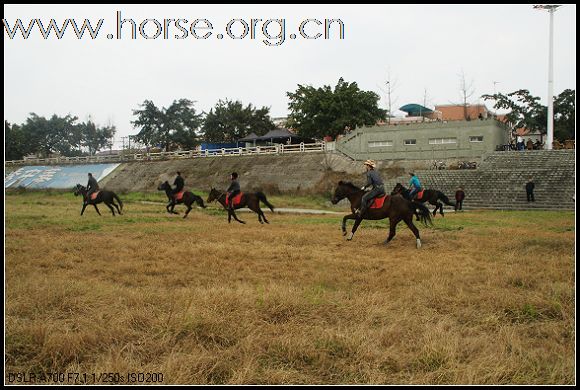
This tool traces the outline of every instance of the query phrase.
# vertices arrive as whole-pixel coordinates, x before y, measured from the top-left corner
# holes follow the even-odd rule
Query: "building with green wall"
[[[335,146],[337,150],[356,160],[372,159],[377,161],[384,160],[469,160],[480,158],[486,153],[496,150],[496,146],[508,143],[508,132],[500,123],[493,119],[483,120],[438,122],[420,122],[357,128],[338,140]]]

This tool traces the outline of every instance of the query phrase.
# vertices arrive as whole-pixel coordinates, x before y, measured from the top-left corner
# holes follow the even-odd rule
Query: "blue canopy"
[[[406,112],[411,116],[421,116],[433,113],[433,110],[418,104],[408,104],[403,106],[398,109],[404,112]]]

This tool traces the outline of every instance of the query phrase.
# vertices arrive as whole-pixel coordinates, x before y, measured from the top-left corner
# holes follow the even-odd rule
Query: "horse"
[[[99,190],[95,198],[96,199],[88,199],[87,193],[88,193],[87,189],[83,185],[77,184],[74,191],[74,196],[83,195],[83,204],[82,209],[80,215],[82,216],[87,205],[93,205],[100,216],[101,214],[97,208],[97,204],[103,202],[109,207],[114,217],[115,216],[115,212],[112,206],[115,206],[119,214],[122,214],[121,211],[123,207],[123,204],[119,197],[112,191],[103,190]],[[118,201],[119,205],[116,204],[114,200]]]
[[[182,197],[178,200],[172,192],[172,189],[168,181],[164,181],[166,182],[160,184],[157,189],[160,191],[164,190],[169,200],[169,202],[166,207],[168,213],[179,214],[174,209],[175,205],[183,203],[187,208],[187,210],[183,218],[186,218],[189,212],[191,211],[193,203],[197,203],[201,208],[206,208],[203,201],[201,197],[196,195],[189,191],[184,191]]]
[[[261,224],[265,223],[269,224],[264,213],[260,208],[260,200],[272,211],[274,211],[274,206],[268,202],[264,193],[260,192],[256,192],[254,193],[242,193],[240,201],[238,204],[234,204],[234,210],[237,209],[247,207],[258,214],[258,219]],[[237,218],[235,212],[226,205],[226,200],[227,194],[221,192],[214,188],[211,188],[209,195],[206,202],[210,203],[216,200],[228,211],[228,223],[231,223],[231,217],[233,216],[235,220],[245,225],[245,222]],[[236,197],[234,197],[233,202]]]
[[[450,201],[448,197],[440,191],[436,190],[429,189],[425,189],[421,198],[420,199],[414,198],[413,201],[421,203],[428,202],[436,207],[433,212],[433,216],[435,216],[438,208],[442,217],[444,217],[443,204],[438,200],[442,200],[447,205],[455,207],[455,203]],[[410,200],[409,194],[410,190],[404,187],[401,183],[397,183],[390,195],[394,195],[398,194],[402,195],[405,199]]]
[[[419,232],[417,228],[413,223],[413,216],[416,212],[420,217],[420,221],[426,226],[432,225],[430,211],[422,204],[411,202],[401,197],[395,196],[386,196],[384,202],[380,208],[368,208],[362,216],[355,214],[355,209],[360,209],[362,197],[365,192],[359,187],[349,182],[339,181],[331,201],[334,204],[345,198],[349,199],[352,214],[344,216],[342,223],[342,232],[344,237],[347,234],[346,229],[346,220],[351,219],[355,220],[352,230],[346,240],[352,240],[353,236],[363,219],[374,220],[389,218],[390,226],[389,237],[382,243],[386,245],[393,239],[396,233],[396,226],[402,219],[415,236],[417,249],[421,248],[421,242]]]

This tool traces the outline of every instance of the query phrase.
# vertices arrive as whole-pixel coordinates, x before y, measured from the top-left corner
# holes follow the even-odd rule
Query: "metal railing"
[[[148,153],[144,152],[136,153],[123,153],[116,155],[110,155],[74,157],[34,158],[33,159],[15,160],[6,161],[5,165],[36,165],[45,164],[49,165],[70,164],[103,163],[128,162],[139,161],[158,161],[178,159],[204,158],[211,157],[243,156],[254,155],[277,155],[295,153],[322,152],[326,151],[326,142],[317,142],[315,143],[304,143],[288,145],[280,144],[267,146],[244,147],[198,150]]]

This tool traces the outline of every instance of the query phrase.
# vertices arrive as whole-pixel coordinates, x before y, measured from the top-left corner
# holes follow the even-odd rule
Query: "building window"
[[[368,142],[368,146],[369,148],[378,147],[389,147],[393,146],[393,142],[391,141],[371,141],[373,142]]]
[[[456,138],[433,138],[429,139],[429,145],[448,144],[453,144],[457,143]]]
[[[469,138],[469,142],[483,142],[483,136],[470,136]]]
[[[404,140],[404,144],[407,145],[416,145],[416,139],[407,139],[409,140]]]

